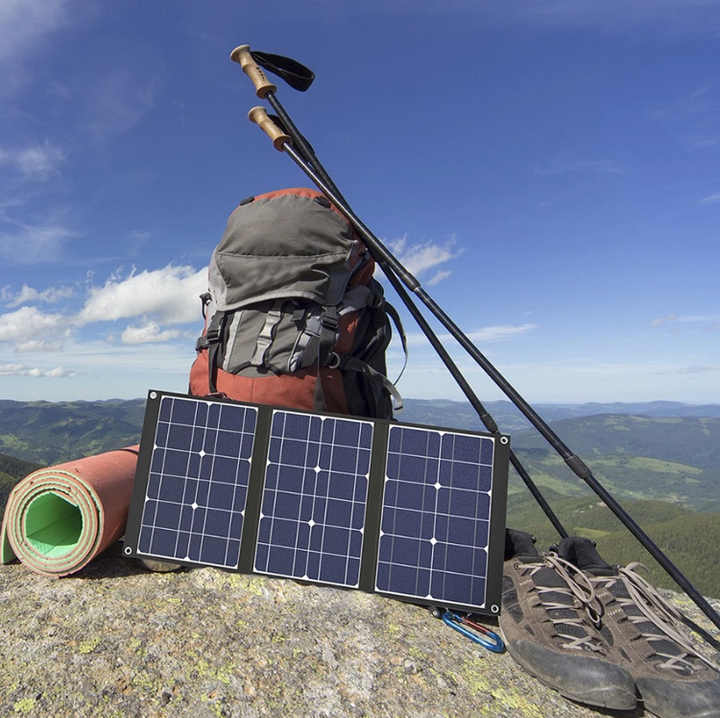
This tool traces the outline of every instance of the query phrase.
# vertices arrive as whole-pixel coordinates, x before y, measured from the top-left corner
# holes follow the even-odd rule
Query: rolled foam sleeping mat
[[[135,477],[138,449],[137,445],[59,464],[35,471],[20,481],[10,493],[4,514],[0,536],[0,562],[7,563],[17,558],[32,571],[45,575],[60,577],[77,572],[123,534]]]

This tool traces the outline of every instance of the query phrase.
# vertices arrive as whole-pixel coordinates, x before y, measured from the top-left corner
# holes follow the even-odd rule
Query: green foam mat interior
[[[32,500],[26,511],[25,522],[27,539],[34,549],[48,558],[56,558],[70,553],[77,543],[82,533],[83,521],[80,509],[74,504],[58,494],[53,492],[46,492]]]

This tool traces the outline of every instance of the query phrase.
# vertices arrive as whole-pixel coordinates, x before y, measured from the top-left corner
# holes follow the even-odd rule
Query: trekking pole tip
[[[283,132],[272,120],[267,114],[266,108],[260,106],[255,106],[249,111],[248,116],[249,120],[258,125],[268,136],[271,140],[276,150],[283,151],[285,143],[290,141],[290,136]]]
[[[255,88],[257,96],[262,99],[266,97],[269,93],[275,92],[277,88],[273,83],[269,81],[262,70],[253,59],[250,50],[250,46],[246,44],[238,46],[231,51],[230,56],[231,60],[240,64],[242,69],[251,80]]]

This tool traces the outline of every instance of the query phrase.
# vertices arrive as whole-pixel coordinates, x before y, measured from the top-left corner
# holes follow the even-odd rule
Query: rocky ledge
[[[507,654],[490,654],[433,618],[427,609],[361,592],[303,585],[287,580],[232,574],[208,567],[170,573],[149,573],[139,563],[122,558],[118,545],[75,577],[55,580],[34,575],[18,564],[0,567],[0,612],[3,629],[0,644],[0,715],[121,717],[188,716],[199,718],[222,716],[374,716],[431,718],[469,716],[546,718],[609,715],[568,701],[524,673]],[[682,608],[708,627],[684,600]],[[624,716],[644,716],[640,709]]]

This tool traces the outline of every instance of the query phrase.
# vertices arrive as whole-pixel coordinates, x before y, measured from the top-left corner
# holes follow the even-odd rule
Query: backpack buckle
[[[221,326],[211,327],[206,330],[205,338],[204,336],[206,344],[210,344],[219,343],[221,336]]]
[[[338,320],[336,315],[325,313],[324,312],[320,319],[321,328],[335,332],[337,331],[339,325]]]

